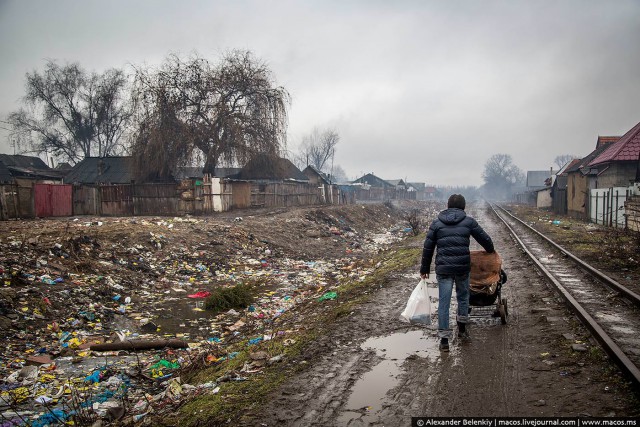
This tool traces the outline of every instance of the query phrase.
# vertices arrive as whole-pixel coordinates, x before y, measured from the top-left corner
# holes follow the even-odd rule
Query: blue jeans
[[[449,326],[449,318],[450,306],[454,281],[456,286],[456,296],[458,305],[457,310],[457,314],[456,321],[462,323],[467,323],[469,320],[469,297],[470,293],[469,286],[470,273],[458,275],[436,275],[439,289],[438,316],[438,336],[441,338],[451,338],[453,334],[452,330]]]

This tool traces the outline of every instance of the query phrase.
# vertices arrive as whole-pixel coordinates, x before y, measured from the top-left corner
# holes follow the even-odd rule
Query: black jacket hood
[[[466,216],[466,214],[464,210],[457,208],[449,208],[439,213],[438,218],[439,220],[448,225],[456,224],[462,221]]]

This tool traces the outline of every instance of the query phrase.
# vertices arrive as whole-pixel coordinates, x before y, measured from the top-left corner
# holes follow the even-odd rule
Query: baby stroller
[[[485,308],[496,304],[495,310],[491,313],[492,317],[501,317],[501,324],[506,324],[508,315],[507,302],[506,298],[502,298],[501,293],[502,285],[507,282],[507,276],[502,267],[501,259],[497,252],[489,253],[482,251],[471,251],[471,266],[470,283],[469,314],[474,307],[481,307]],[[487,312],[487,314],[491,311],[479,309],[474,311],[474,315],[480,313]]]

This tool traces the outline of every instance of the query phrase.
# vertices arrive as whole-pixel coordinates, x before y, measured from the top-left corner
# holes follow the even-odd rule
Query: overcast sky
[[[131,64],[158,65],[169,52],[187,54],[195,52],[214,61],[229,49],[248,49],[269,65],[276,79],[293,96],[289,112],[288,148],[294,152],[303,136],[315,128],[335,128],[341,137],[334,160],[353,179],[371,171],[384,179],[399,179],[443,185],[480,185],[484,163],[492,154],[507,153],[523,171],[549,169],[558,154],[586,155],[594,149],[597,135],[621,135],[640,121],[640,0],[566,1],[235,1],[120,1],[62,1],[0,0],[0,121],[20,106],[26,72],[43,69],[46,59],[80,63],[85,69],[100,72],[113,66],[130,70]],[[0,153],[12,153],[7,132],[0,129]]]

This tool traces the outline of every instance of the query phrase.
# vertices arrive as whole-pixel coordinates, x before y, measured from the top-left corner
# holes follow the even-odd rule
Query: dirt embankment
[[[377,268],[372,258],[394,241],[407,236],[400,211],[383,205],[249,211],[206,218],[87,218],[74,218],[2,222],[0,229],[0,273],[3,283],[0,294],[0,331],[6,347],[0,360],[3,402],[0,410],[7,419],[32,419],[39,423],[73,420],[79,425],[90,424],[99,419],[126,424],[166,422],[165,416],[196,396],[215,394],[218,400],[226,400],[227,384],[249,384],[265,370],[266,360],[284,361],[302,345],[298,336],[306,330],[300,307],[313,303],[308,313],[313,317],[315,308],[336,305],[345,297],[335,294],[342,283],[363,281]],[[126,351],[103,353],[89,350],[92,344],[125,340],[153,340],[178,337],[191,343],[188,349],[150,351],[133,356]],[[232,287],[240,283],[251,287],[253,304],[218,314],[204,310],[204,296],[218,288]],[[236,412],[240,405],[228,407]]]

